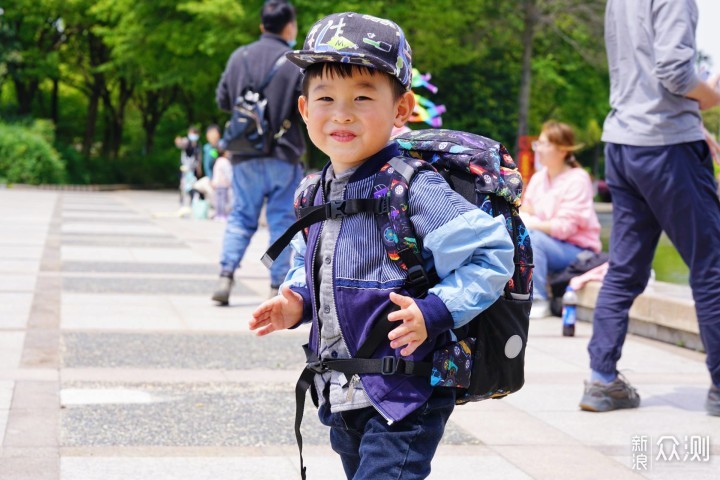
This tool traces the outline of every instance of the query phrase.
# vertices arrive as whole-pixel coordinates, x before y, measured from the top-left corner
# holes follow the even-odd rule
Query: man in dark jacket
[[[305,148],[305,142],[296,102],[300,93],[301,70],[290,62],[283,62],[264,91],[267,99],[270,125],[275,133],[283,133],[276,139],[269,156],[252,158],[233,156],[233,208],[227,223],[220,262],[221,269],[219,286],[212,299],[222,305],[228,305],[235,269],[239,266],[248,245],[257,228],[262,205],[267,199],[266,216],[270,231],[270,243],[274,242],[294,221],[293,194],[304,173],[300,160]],[[278,59],[294,46],[297,33],[296,15],[292,5],[283,0],[269,0],[263,6],[261,15],[262,21],[260,39],[235,51],[230,57],[217,88],[216,101],[221,110],[230,111],[240,93],[247,85],[260,85]],[[290,267],[290,254],[289,249],[275,261],[271,273],[271,295],[275,294]]]

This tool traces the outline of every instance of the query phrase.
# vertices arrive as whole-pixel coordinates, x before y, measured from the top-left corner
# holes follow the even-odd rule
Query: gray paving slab
[[[135,215],[126,215],[110,214],[104,215],[99,213],[94,215],[90,214],[78,215],[63,215],[63,223],[66,225],[72,225],[77,224],[86,225],[91,224],[95,226],[100,225],[120,225],[137,226],[152,225],[151,220]]]
[[[61,480],[118,480],[141,479],[172,480],[263,480],[299,478],[298,470],[291,462],[289,458],[260,456],[252,458],[136,458],[100,458],[64,457],[61,461]],[[324,478],[338,478],[342,470],[332,469],[334,476]]]
[[[145,273],[168,274],[184,274],[207,275],[217,276],[217,266],[204,263],[147,263],[109,262],[93,262],[67,261],[62,264],[62,272],[103,273]],[[0,280],[0,291],[3,284]]]
[[[66,382],[60,395],[70,390],[78,400],[63,405],[61,442],[62,446],[105,446],[109,445],[130,446],[254,446],[295,445],[293,426],[295,413],[293,385],[268,383],[180,384],[173,385],[161,384],[128,385],[75,383]],[[314,408],[308,400],[302,429],[304,444],[321,445],[327,442],[328,430],[317,421]],[[479,444],[478,440],[456,425],[450,424],[443,439],[444,444]],[[92,392],[107,389],[114,391],[114,403],[98,403]],[[117,393],[119,389],[141,393],[146,395],[124,396]],[[82,404],[84,392],[87,404]]]
[[[207,259],[190,249],[186,248],[165,248],[161,249],[153,248],[141,248],[137,247],[125,248],[115,248],[103,246],[98,247],[78,246],[68,246],[66,245],[61,247],[61,257],[63,261],[105,261],[111,258],[113,261],[130,262],[143,262],[154,263],[158,262],[177,263],[193,262],[196,263],[206,263]]]
[[[63,222],[62,233],[65,234],[112,234],[110,233],[143,235],[150,234],[158,234],[163,233],[161,229],[153,224],[124,224],[102,223],[92,221],[82,222],[74,222]]]
[[[162,294],[175,295],[201,295],[208,298],[217,286],[217,279],[203,278],[193,279],[136,277],[132,278],[104,277],[64,277],[63,282],[63,291],[78,293],[113,293],[146,294],[158,295]],[[236,282],[233,291],[239,295],[246,295],[253,292],[240,282]]]
[[[63,238],[63,244],[69,246],[84,246],[95,247],[99,246],[110,247],[136,247],[161,249],[170,248],[180,248],[187,247],[187,244],[169,237],[162,236],[152,237],[143,236],[127,237],[129,236],[105,238],[99,236],[87,237],[78,237],[65,235]]]
[[[103,367],[108,368],[131,368],[135,367],[156,368],[216,369],[236,370],[263,369],[294,369],[298,371],[305,361],[301,348],[302,340],[296,336],[282,336],[257,338],[252,335],[214,335],[185,333],[179,334],[90,333],[86,332],[70,332],[63,335],[63,366],[67,368]]]

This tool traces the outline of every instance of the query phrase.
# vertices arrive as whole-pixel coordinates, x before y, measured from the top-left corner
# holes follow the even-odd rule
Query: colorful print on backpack
[[[476,340],[473,338],[467,338],[458,342],[453,342],[442,348],[434,352],[432,371],[430,379],[430,384],[435,387],[469,388],[473,362],[473,351]]]
[[[318,173],[313,173],[306,176],[301,182],[296,192],[296,196],[294,199],[294,210],[298,219],[300,218],[301,213],[304,208],[312,206],[321,180],[321,175]],[[307,239],[308,228],[305,228],[303,232]]]
[[[383,166],[377,175],[373,189],[373,199],[388,197],[389,214],[376,215],[378,227],[382,234],[384,245],[390,259],[398,264],[403,270],[407,270],[407,266],[402,262],[399,252],[401,250],[409,250],[419,255],[420,249],[407,212],[408,206],[408,179],[396,172],[391,162]],[[412,161],[412,167],[416,169],[429,168],[424,161]]]
[[[505,147],[500,143],[482,136],[466,132],[438,129],[408,131],[395,139],[405,157],[425,160],[445,177],[463,172],[474,182],[474,198],[468,198],[468,194],[462,195],[469,201],[477,205],[491,216],[503,215],[507,229],[516,247],[516,267],[513,277],[508,283],[507,287],[510,292],[523,295],[532,293],[532,252],[529,235],[519,215],[523,185],[521,176],[514,161]]]

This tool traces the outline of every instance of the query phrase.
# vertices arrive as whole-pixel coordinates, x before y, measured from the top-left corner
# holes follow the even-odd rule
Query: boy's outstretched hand
[[[400,310],[391,313],[387,316],[389,321],[398,321],[402,320],[403,324],[395,328],[387,335],[391,342],[390,345],[393,349],[405,346],[399,353],[403,356],[407,356],[411,354],[426,340],[428,336],[424,318],[421,311],[415,302],[414,298],[397,294],[393,292],[389,297],[391,301],[400,307]]]
[[[261,336],[266,335],[275,331],[286,329],[294,326],[301,320],[303,309],[303,300],[301,296],[293,291],[287,286],[283,285],[280,290],[280,294],[262,303],[253,313],[249,325],[251,330],[257,330],[256,335]]]

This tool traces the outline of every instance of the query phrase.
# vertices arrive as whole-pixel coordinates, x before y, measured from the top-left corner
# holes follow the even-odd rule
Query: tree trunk
[[[51,98],[51,104],[50,106],[51,110],[50,115],[54,125],[58,126],[59,114],[59,107],[58,103],[59,99],[59,78],[53,78],[52,80],[53,84]]]
[[[95,132],[97,121],[100,97],[100,88],[98,83],[96,82],[92,87],[88,105],[88,111],[87,113],[85,130],[82,148],[82,153],[85,158],[89,158],[91,153],[92,144],[94,140]]]
[[[142,114],[142,124],[146,135],[145,144],[145,155],[151,154],[154,148],[154,136],[158,125],[164,114],[173,103],[179,90],[175,87],[171,89],[166,88],[164,89],[143,92],[136,97],[138,106]]]
[[[522,35],[523,54],[522,55],[522,69],[518,103],[518,127],[514,153],[517,159],[519,151],[519,140],[521,136],[529,135],[529,117],[532,69],[532,53],[533,43],[538,17],[536,0],[523,0],[524,11],[524,27]]]
[[[103,146],[103,150],[111,159],[115,159],[119,158],[119,151],[122,144],[122,137],[124,125],[124,117],[127,104],[131,97],[133,87],[127,79],[121,78],[118,87],[118,95],[117,106],[113,105],[111,92],[107,88],[103,91],[102,95],[104,107],[107,112],[106,116],[108,123],[105,134],[105,140],[108,144]]]
[[[18,113],[21,115],[29,115],[31,112],[33,100],[38,88],[38,82],[35,80],[24,82],[17,78],[13,79],[15,85],[17,104],[18,102]]]

